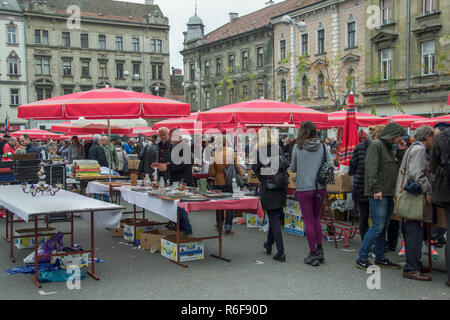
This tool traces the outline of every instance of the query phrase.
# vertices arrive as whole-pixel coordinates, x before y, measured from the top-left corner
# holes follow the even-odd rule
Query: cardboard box
[[[299,215],[287,213],[285,213],[285,220],[284,231],[291,234],[299,236],[305,236],[305,228],[303,218]]]
[[[136,223],[136,241],[139,246],[140,242],[140,237],[142,232],[154,230],[158,228],[160,224],[159,222],[155,222],[146,220],[142,221],[140,221]],[[129,223],[125,223],[124,228],[124,240],[129,241],[134,241],[134,226],[133,222]]]
[[[125,224],[133,224],[133,218],[124,218],[126,219],[121,219],[120,222],[120,228],[124,228]],[[140,218],[138,218],[137,217],[136,222],[139,222],[148,221],[148,220]]]
[[[248,177],[248,183],[251,184],[260,184],[260,182],[256,175],[255,174],[253,170],[249,170],[247,171]]]
[[[18,229],[14,231],[14,236],[28,236],[23,238],[14,239],[14,243],[17,249],[32,248],[35,246],[34,229]],[[53,234],[57,233],[55,228],[38,228],[38,233]],[[43,245],[46,241],[50,239],[51,235],[47,235],[49,236],[39,236],[38,239],[38,246],[39,246]]]
[[[266,214],[263,218],[259,218],[257,214],[247,213],[246,212],[246,217],[247,227],[250,228],[261,228],[268,224],[268,218]]]
[[[296,187],[296,173],[294,173],[289,170],[288,171],[289,179],[289,183],[288,188],[291,189],[295,189]]]
[[[166,236],[171,235],[176,235],[176,231],[168,230],[163,230],[157,229],[155,230],[142,232],[141,234],[140,245],[142,249],[148,250],[152,250],[152,248],[156,248],[157,251],[161,251],[161,239]]]
[[[85,253],[81,254],[74,253],[74,254],[58,257],[52,257],[51,259],[51,263],[53,264],[57,264],[58,259],[60,267],[64,269],[77,268],[87,267],[89,264],[89,253]]]
[[[128,160],[128,166],[129,170],[138,170],[139,166],[140,160]]]
[[[288,199],[287,202],[287,206],[284,210],[285,213],[287,213],[295,215],[302,215],[301,212],[300,203],[296,200]]]
[[[124,228],[113,228],[112,231],[113,234],[112,235],[113,237],[117,237],[122,238],[124,237]]]
[[[333,185],[327,185],[327,192],[344,193],[348,193],[352,192],[352,181],[351,176],[347,175],[349,174],[341,175],[335,172],[335,184]]]
[[[180,243],[180,261],[203,260],[204,258],[204,246],[203,242],[195,242],[194,241],[187,243]],[[176,235],[169,235],[161,238],[161,255],[172,260],[177,261],[177,250]],[[188,236],[180,235],[182,240],[188,240],[194,238]]]

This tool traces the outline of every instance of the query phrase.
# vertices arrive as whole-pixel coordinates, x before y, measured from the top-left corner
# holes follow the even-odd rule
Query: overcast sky
[[[179,52],[183,49],[183,32],[187,30],[186,24],[191,16],[195,14],[195,0],[155,0],[154,3],[160,7],[164,15],[169,18],[170,30],[170,53],[171,67],[174,67],[183,69],[183,60],[182,56]],[[206,34],[229,22],[229,12],[236,12],[241,16],[263,8],[268,0],[228,0],[224,1],[218,0],[197,0],[198,12],[198,16],[202,19],[205,26],[205,34]],[[123,1],[145,3],[145,0],[120,0]],[[274,0],[275,3],[281,2],[281,0]]]

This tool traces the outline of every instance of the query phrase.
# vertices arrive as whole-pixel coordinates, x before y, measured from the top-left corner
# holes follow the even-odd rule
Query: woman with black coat
[[[252,170],[261,182],[261,203],[263,210],[267,211],[269,220],[269,227],[267,241],[263,244],[267,254],[271,254],[273,245],[275,242],[278,251],[273,257],[273,259],[282,262],[286,260],[282,235],[281,222],[283,214],[283,209],[286,205],[287,198],[288,178],[287,169],[289,165],[283,154],[282,150],[279,146],[273,130],[266,128],[262,128],[258,133],[258,150],[257,163],[252,166]],[[280,187],[274,190],[268,188],[269,184],[274,185],[274,175],[282,177]],[[276,168],[272,171],[276,173],[271,175],[266,172],[272,165]],[[263,159],[267,156],[268,159]]]

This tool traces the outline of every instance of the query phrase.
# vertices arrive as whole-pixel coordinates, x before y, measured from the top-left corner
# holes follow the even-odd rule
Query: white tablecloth
[[[116,189],[121,191],[122,198],[127,202],[150,211],[166,218],[173,222],[177,222],[177,207],[178,201],[162,200],[149,195],[143,192],[132,191],[130,187],[120,187]]]
[[[32,216],[41,215],[45,215],[55,213],[59,213],[82,212],[81,217],[89,222],[90,218],[90,212],[95,210],[94,221],[95,223],[102,226],[114,228],[119,226],[123,207],[94,199],[63,190],[61,190],[53,196],[49,194],[39,194],[34,197],[30,194],[25,194],[20,185],[11,185],[9,186],[0,186],[0,205],[27,222]]]
[[[109,194],[109,186],[103,184],[98,182],[96,182],[92,181],[88,183],[86,189],[86,194]]]

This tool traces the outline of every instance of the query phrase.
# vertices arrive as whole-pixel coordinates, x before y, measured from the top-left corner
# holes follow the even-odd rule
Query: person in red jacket
[[[17,144],[17,139],[15,138],[10,138],[6,144],[4,145],[2,153],[2,161],[12,161],[11,157],[15,152]]]

